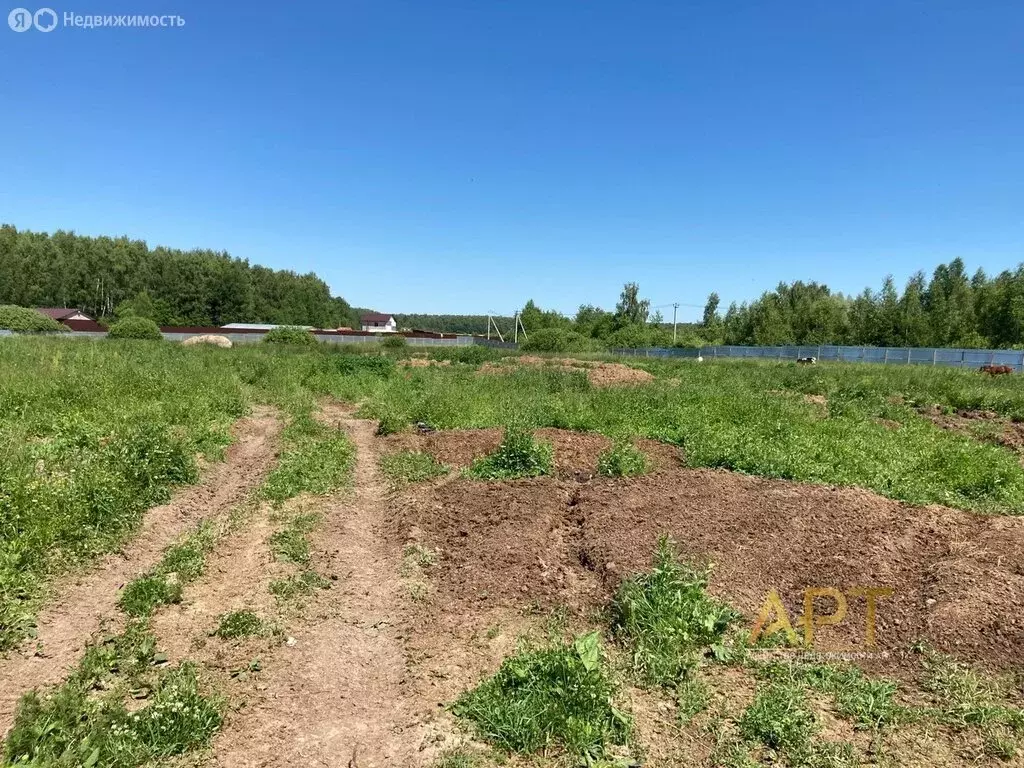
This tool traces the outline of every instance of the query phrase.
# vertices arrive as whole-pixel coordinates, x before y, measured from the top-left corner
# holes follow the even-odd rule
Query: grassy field
[[[762,476],[867,487],[892,498],[1000,513],[1024,512],[1024,473],[1017,457],[1005,448],[939,429],[914,410],[922,405],[993,410],[1008,417],[1024,419],[1024,387],[1019,376],[993,379],[954,369],[843,364],[813,366],[725,361],[700,365],[689,361],[643,363],[657,380],[644,387],[594,388],[581,373],[525,368],[503,375],[479,375],[476,365],[490,353],[479,348],[439,350],[434,357],[454,360],[454,365],[398,371],[392,358],[324,348],[311,350],[253,348],[188,350],[174,346],[9,338],[0,347],[0,545],[0,648],[15,641],[27,629],[45,575],[69,569],[115,547],[136,528],[142,511],[167,497],[172,486],[195,480],[197,454],[215,460],[227,444],[229,425],[255,403],[271,403],[297,418],[291,429],[300,445],[318,430],[308,415],[317,397],[328,395],[363,404],[361,412],[399,430],[420,421],[439,429],[515,425],[601,432],[613,437],[645,436],[681,445],[690,466],[720,467]],[[287,494],[303,464],[302,457],[288,458],[269,484],[268,496]],[[804,401],[802,394],[824,395],[827,408]]]
[[[37,765],[141,765],[202,747],[220,726],[225,705],[192,665],[154,661],[153,616],[181,600],[222,540],[248,525],[261,506],[273,509],[267,556],[282,570],[266,589],[289,611],[332,584],[316,567],[311,538],[323,521],[322,511],[288,506],[297,496],[327,498],[350,484],[357,453],[347,434],[314,417],[320,400],[352,402],[359,416],[378,419],[380,436],[412,429],[507,427],[501,449],[458,473],[424,453],[400,450],[380,462],[393,492],[430,482],[501,482],[552,474],[551,448],[529,432],[545,426],[612,437],[596,472],[621,483],[649,471],[648,460],[628,439],[649,437],[681,447],[687,466],[719,468],[772,478],[868,488],[893,499],[1010,516],[1024,513],[1024,469],[1016,451],[978,435],[942,429],[920,411],[990,410],[1010,423],[1024,418],[1024,384],[1019,376],[994,379],[955,369],[844,364],[807,366],[745,361],[636,361],[655,378],[639,386],[596,387],[583,372],[542,365],[481,372],[480,364],[501,355],[482,348],[434,350],[429,354],[447,365],[411,367],[402,364],[411,350],[270,347],[188,348],[161,343],[12,338],[0,340],[0,622],[0,650],[14,649],[35,633],[35,618],[56,576],[78,569],[130,542],[147,509],[168,499],[176,487],[197,481],[202,464],[223,460],[234,422],[258,405],[272,406],[285,424],[278,458],[257,489],[225,520],[205,522],[165,551],[159,563],[121,589],[117,604],[126,628],[92,647],[57,692],[27,697],[6,746],[7,762]],[[595,766],[636,744],[632,720],[615,702],[623,685],[654,689],[719,733],[715,765],[746,765],[766,754],[792,765],[853,765],[852,758],[821,740],[810,699],[831,696],[839,712],[870,731],[912,721],[977,731],[986,755],[1015,752],[1024,720],[991,685],[953,662],[934,656],[922,705],[896,702],[894,683],[835,668],[780,668],[730,656],[732,609],[705,596],[706,574],[677,564],[666,543],[654,572],[625,581],[608,608],[609,621],[588,632],[523,647],[481,684],[452,702],[453,712],[500,750],[533,753],[553,743]],[[757,679],[757,695],[736,712],[707,715],[713,697],[708,655]],[[209,634],[228,642],[273,635],[274,621],[249,607],[222,611]],[[189,713],[163,732],[152,708],[139,718],[125,701],[144,689],[148,701]],[[474,765],[475,754],[452,752],[444,765]]]

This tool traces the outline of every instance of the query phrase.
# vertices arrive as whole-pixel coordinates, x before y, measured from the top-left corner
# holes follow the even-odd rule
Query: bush
[[[547,328],[533,331],[527,339],[520,345],[520,349],[525,352],[546,352],[559,353],[601,351],[602,347],[599,342],[574,331],[552,328]]]
[[[598,474],[605,476],[635,476],[644,474],[648,468],[648,462],[645,455],[631,443],[625,440],[620,440],[615,442],[611,448],[601,454],[598,461]]]
[[[385,378],[395,372],[395,363],[393,359],[386,356],[378,355],[344,354],[335,358],[335,367],[340,374],[350,375],[365,371]]]
[[[707,573],[696,571],[678,562],[673,545],[667,538],[661,538],[655,558],[655,567],[648,573],[640,574],[623,582],[611,606],[613,627],[617,635],[630,648],[633,668],[641,677],[654,684],[669,686],[675,685],[694,668],[706,649],[719,642],[730,622],[738,616],[731,608],[706,594]]]
[[[158,341],[164,339],[159,327],[153,320],[141,317],[128,317],[110,326],[108,337],[112,339],[128,339]]]
[[[646,325],[637,323],[625,326],[617,330],[608,336],[606,340],[609,347],[613,349],[620,348],[630,349],[651,347],[652,343],[652,336],[651,329]]]
[[[602,758],[608,745],[625,743],[630,731],[629,721],[611,703],[616,690],[603,669],[597,632],[578,638],[573,644],[558,643],[546,648],[525,650],[505,660],[496,674],[459,698],[453,709],[456,715],[474,723],[482,737],[504,750],[530,754],[557,744],[573,756],[591,761]]]
[[[394,334],[386,336],[382,339],[381,344],[382,347],[389,350],[401,350],[406,348],[408,344],[406,337],[398,334]]]
[[[468,470],[469,475],[481,479],[508,479],[546,475],[551,474],[552,460],[552,448],[550,444],[536,442],[530,433],[519,427],[507,427],[501,444],[496,451],[475,461]]]
[[[42,314],[34,309],[11,305],[1,305],[0,310],[0,329],[21,332],[68,332],[68,328],[49,317]]]
[[[302,346],[315,346],[319,343],[316,338],[311,332],[303,328],[287,326],[282,326],[270,330],[263,336],[262,343],[271,343]]]

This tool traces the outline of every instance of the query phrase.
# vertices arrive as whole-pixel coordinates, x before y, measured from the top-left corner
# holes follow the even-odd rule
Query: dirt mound
[[[412,488],[397,499],[387,530],[396,543],[414,540],[444,552],[437,574],[447,602],[481,611],[492,607],[566,604],[587,611],[608,598],[625,575],[648,567],[660,535],[672,535],[687,558],[715,563],[711,589],[742,611],[750,625],[773,588],[782,596],[797,633],[806,588],[835,587],[847,593],[849,614],[841,626],[818,629],[819,650],[864,645],[867,601],[848,594],[855,587],[892,587],[894,595],[877,599],[876,637],[879,649],[893,652],[890,659],[873,662],[892,672],[906,648],[921,639],[957,656],[1003,668],[1024,662],[1024,622],[1017,609],[1024,597],[1024,519],[987,518],[940,507],[913,508],[861,490],[807,485],[749,477],[723,471],[675,469],[631,480],[598,479],[582,484],[546,478],[499,484],[458,479],[438,486]],[[835,603],[823,597],[815,605],[819,613],[830,613]]]
[[[478,371],[487,374],[501,374],[510,372],[519,366],[541,367],[568,372],[585,372],[591,385],[600,387],[611,386],[626,386],[646,383],[654,380],[654,376],[648,372],[621,364],[596,361],[585,361],[568,358],[547,358],[525,355],[526,356],[502,358],[499,363],[485,362]]]
[[[504,430],[492,428],[472,430],[446,430],[426,434],[416,433],[399,433],[383,438],[385,446],[392,451],[408,450],[429,453],[442,464],[457,468],[467,468],[473,461],[494,451],[501,442]],[[589,478],[595,473],[600,455],[611,447],[612,441],[603,435],[551,428],[545,428],[534,431],[535,438],[553,444],[553,458],[556,474],[563,477]],[[681,454],[678,448],[657,441],[640,439],[633,442],[651,459],[655,470],[679,464]]]

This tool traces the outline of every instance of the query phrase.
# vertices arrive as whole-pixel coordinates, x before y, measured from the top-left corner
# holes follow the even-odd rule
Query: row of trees
[[[308,325],[320,327],[358,326],[357,314],[342,298],[332,297],[328,285],[313,273],[304,275],[257,266],[224,253],[207,250],[150,249],[145,242],[126,238],[88,237],[61,231],[51,234],[20,231],[8,224],[0,227],[0,304],[75,307],[97,317],[136,315],[150,318],[163,325],[220,325],[233,322],[259,322]]]
[[[637,283],[626,284],[614,312],[583,304],[572,318],[553,311],[539,309],[531,299],[521,311],[524,326],[531,334],[531,346],[559,351],[605,347],[741,345],[841,344],[883,346],[998,348],[1024,345],[1024,264],[990,279],[981,269],[969,277],[960,258],[938,266],[929,280],[921,271],[912,276],[900,293],[890,275],[877,291],[867,289],[852,298],[815,282],[782,283],[750,303],[731,304],[722,315],[718,293],[710,293],[700,323],[679,323],[673,343],[672,325],[664,323],[660,313],[650,314],[649,302],[640,298]],[[532,335],[540,332],[540,338],[534,343]]]

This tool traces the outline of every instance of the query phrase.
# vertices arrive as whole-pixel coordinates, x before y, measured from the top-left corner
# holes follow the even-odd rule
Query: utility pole
[[[519,315],[517,311],[514,316],[514,343],[518,343],[518,337],[519,323],[518,319]]]
[[[679,303],[673,303],[673,344],[677,343],[676,342],[676,335],[677,321],[676,323],[677,310],[680,305]]]

